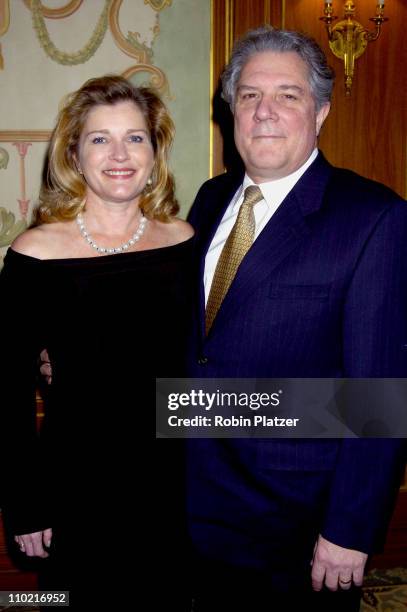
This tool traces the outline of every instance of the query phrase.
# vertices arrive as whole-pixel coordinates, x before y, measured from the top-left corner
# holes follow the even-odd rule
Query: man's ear
[[[316,118],[316,135],[318,136],[324,122],[329,113],[330,109],[330,103],[328,102],[321,107],[317,113]]]

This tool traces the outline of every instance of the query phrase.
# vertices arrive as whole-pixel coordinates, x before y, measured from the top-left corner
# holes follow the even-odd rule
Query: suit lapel
[[[214,190],[210,201],[206,206],[207,213],[203,222],[200,223],[196,239],[197,267],[197,276],[199,284],[199,318],[202,337],[205,335],[205,302],[204,281],[205,257],[218,227],[225,213],[226,209],[243,180],[243,176],[232,175],[221,188]]]
[[[311,230],[307,221],[307,216],[318,211],[322,204],[323,197],[332,169],[320,153],[319,156],[301,178],[279,207],[258,237],[242,262],[213,324],[209,337],[220,327],[227,324],[237,302],[240,304],[249,299],[253,292],[294,249],[298,247]],[[216,230],[217,225],[211,232],[211,241]],[[204,319],[204,308],[200,316]],[[203,278],[203,266],[200,273]]]
[[[211,242],[222,219],[228,206],[237,190],[242,183],[243,177],[231,176],[229,180],[224,183],[221,187],[213,191],[211,195],[211,201],[206,204],[206,214],[204,219],[200,224],[196,244],[201,260],[201,264],[204,264],[205,257]]]

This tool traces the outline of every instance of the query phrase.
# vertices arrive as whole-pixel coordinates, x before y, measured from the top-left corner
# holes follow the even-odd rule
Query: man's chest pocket
[[[324,301],[328,300],[331,286],[328,284],[320,284],[316,285],[312,284],[295,284],[271,283],[270,285],[268,297],[275,300],[293,301],[294,300],[307,300]]]

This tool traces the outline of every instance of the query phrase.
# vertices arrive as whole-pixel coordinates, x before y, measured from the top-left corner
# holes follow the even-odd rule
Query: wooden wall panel
[[[324,25],[318,18],[323,14],[324,0],[212,0],[215,13],[213,44],[214,50],[221,46],[223,53],[213,65],[213,79],[216,84],[225,60],[225,41],[222,37],[222,28],[228,32],[228,52],[233,41],[247,30],[268,21],[278,27],[283,23],[287,29],[295,29],[307,32],[317,40],[327,54],[329,62],[336,71],[337,77],[331,111],[321,135],[320,146],[327,157],[334,165],[350,168],[363,175],[387,184],[401,195],[407,198],[407,88],[405,84],[404,70],[407,63],[407,39],[403,27],[407,27],[407,3],[403,0],[387,0],[385,14],[390,20],[383,25],[381,36],[376,42],[370,43],[364,55],[356,61],[355,77],[351,98],[345,98],[343,79],[343,62],[334,56],[329,48]],[[356,17],[364,26],[374,27],[369,18],[375,14],[376,0],[355,0],[357,10]],[[219,128],[213,139],[214,151],[212,174],[218,174],[224,170],[221,134]],[[343,0],[333,0],[336,15],[342,17]],[[218,122],[224,119],[218,105]],[[230,137],[231,133],[229,128],[225,136]]]
[[[243,35],[248,29],[255,28],[265,23],[269,23],[276,27],[281,27],[282,5],[281,0],[234,0],[234,22],[233,33],[235,39]]]
[[[407,491],[404,486],[400,491],[394,513],[392,517],[387,536],[384,551],[380,554],[376,554],[369,559],[368,565],[368,569],[377,568],[382,568],[407,567]]]
[[[317,40],[327,54],[329,63],[335,70],[337,76],[331,112],[324,127],[319,145],[333,165],[350,168],[363,175],[384,183],[396,190],[401,196],[406,197],[406,176],[407,164],[406,151],[407,129],[407,90],[405,78],[401,76],[402,67],[407,65],[407,39],[403,26],[407,26],[407,4],[402,0],[386,1],[385,14],[390,20],[383,25],[381,35],[377,41],[369,44],[365,53],[356,61],[354,82],[350,99],[345,96],[343,62],[334,56],[330,50],[323,22],[317,20],[323,13],[323,0],[311,2],[307,0],[289,0],[286,7],[285,22],[286,28],[306,31]],[[375,27],[368,19],[375,14],[376,0],[356,0],[356,19],[366,27]],[[334,0],[335,14],[342,19],[342,0]]]
[[[229,58],[234,41],[250,29],[269,22],[276,27],[281,27],[282,21],[282,10],[284,0],[212,0],[212,39],[211,96],[213,100],[213,109],[211,125],[211,176],[222,173],[225,169],[225,165],[232,163],[235,155],[234,149],[231,143],[233,136],[229,112],[220,98],[219,78]]]

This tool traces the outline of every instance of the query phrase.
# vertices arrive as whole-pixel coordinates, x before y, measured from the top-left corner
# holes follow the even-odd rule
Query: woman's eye
[[[139,135],[131,135],[129,138],[131,142],[137,142],[135,143],[143,142],[143,137]]]
[[[93,144],[97,144],[105,142],[105,138],[101,136],[100,136],[92,138],[92,142]]]

